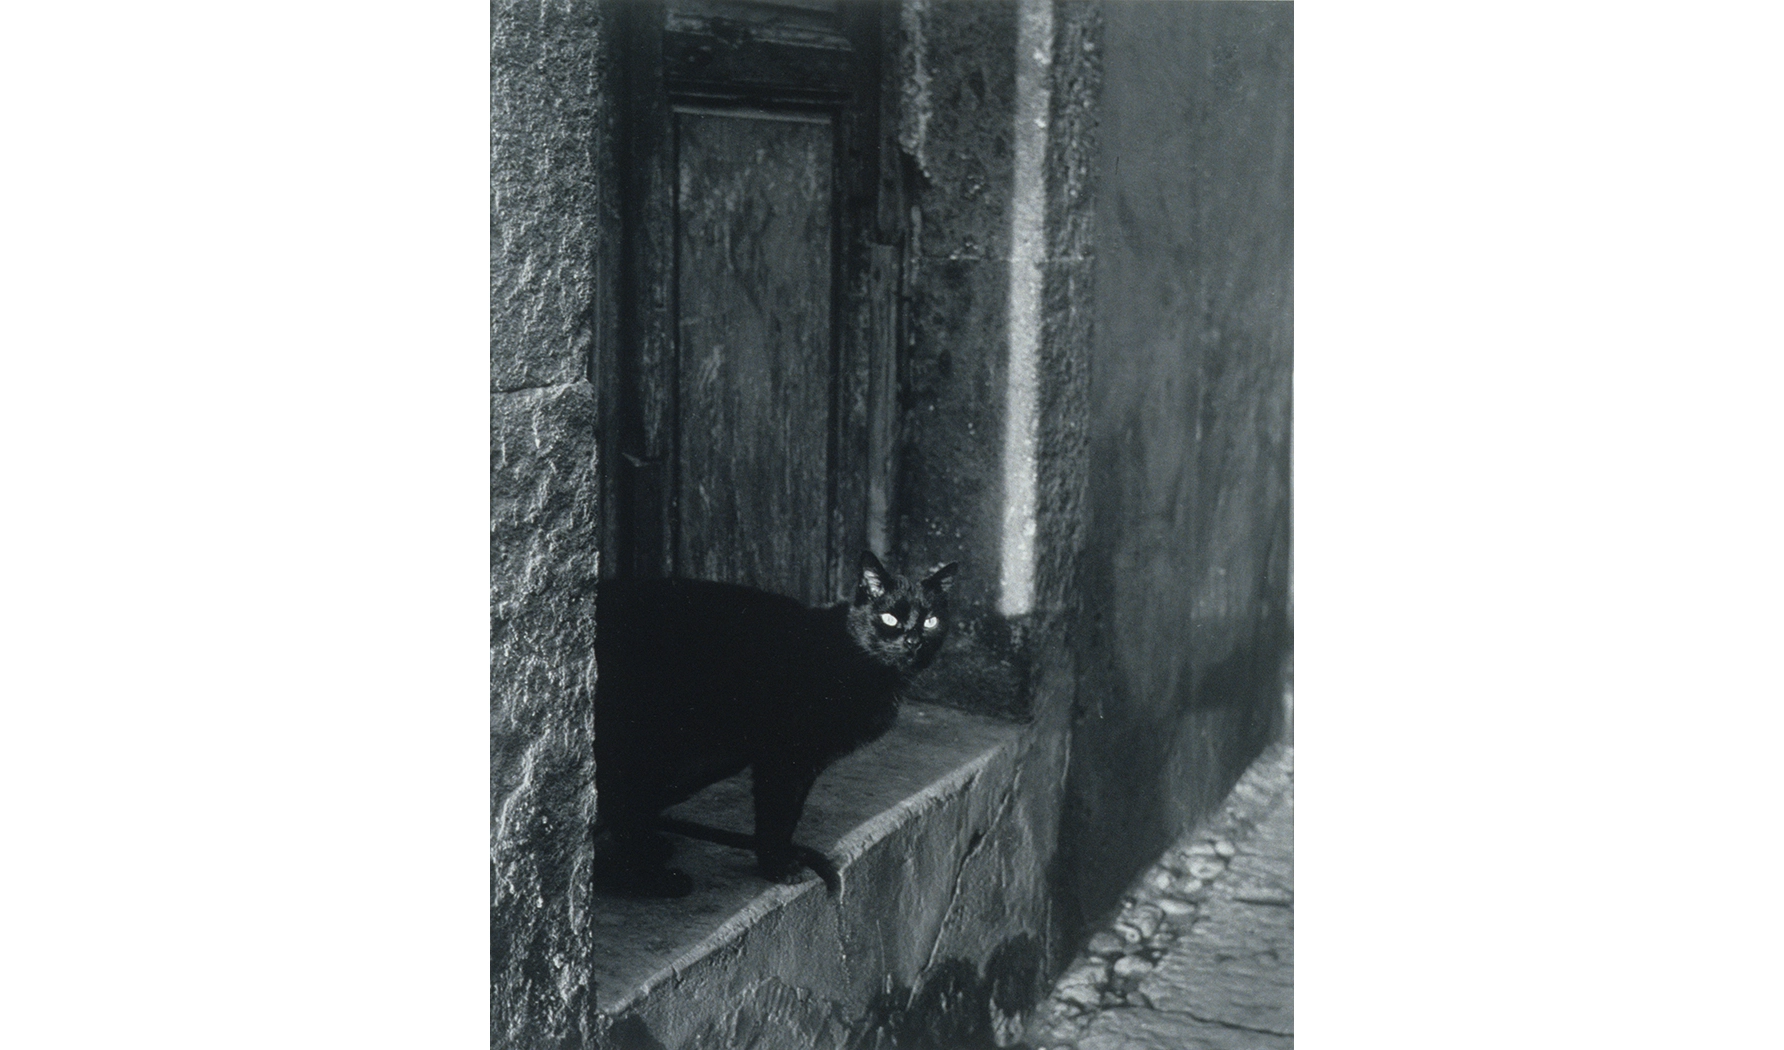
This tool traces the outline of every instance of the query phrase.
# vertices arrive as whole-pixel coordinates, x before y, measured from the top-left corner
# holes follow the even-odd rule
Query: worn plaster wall
[[[607,132],[611,97],[603,82],[605,34],[601,5],[563,0],[526,3],[502,1],[492,7],[491,463],[491,1038],[493,1046],[531,1049],[593,1046],[589,951],[589,826],[594,810],[592,754],[594,667],[590,586],[598,571],[596,410],[586,366],[592,341],[600,337],[610,296],[598,265],[610,211]]]
[[[1271,3],[1112,3],[1105,5],[1096,233],[1095,311],[1090,360],[1090,476],[1084,549],[1078,567],[1080,617],[1072,638],[1080,681],[1062,835],[1065,924],[1076,927],[1108,906],[1138,868],[1213,806],[1275,731],[1290,631],[1288,614],[1290,381],[1292,338],[1292,5]]]

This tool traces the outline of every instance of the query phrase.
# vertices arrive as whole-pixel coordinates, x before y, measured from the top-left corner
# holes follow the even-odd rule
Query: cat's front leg
[[[789,883],[798,877],[802,864],[798,851],[792,844],[792,835],[819,770],[816,763],[796,759],[779,758],[755,763],[753,771],[753,792],[758,870],[765,878]]]

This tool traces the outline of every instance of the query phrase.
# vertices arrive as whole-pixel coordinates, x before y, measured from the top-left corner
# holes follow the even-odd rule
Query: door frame
[[[661,577],[679,574],[680,484],[676,195],[679,182],[674,113],[680,108],[827,112],[837,130],[832,169],[831,383],[828,448],[826,570],[828,594],[840,598],[853,583],[859,550],[891,547],[897,451],[898,366],[903,310],[905,175],[894,139],[896,90],[889,90],[885,43],[896,29],[896,5],[840,3],[834,15],[803,13],[803,32],[779,32],[767,7],[762,20],[747,24],[709,13],[716,4],[660,2],[615,4],[612,11],[618,189],[614,214],[619,230],[615,341],[596,345],[590,371],[600,402],[603,451],[601,504],[603,576]],[[812,45],[814,18],[829,21],[829,38]]]

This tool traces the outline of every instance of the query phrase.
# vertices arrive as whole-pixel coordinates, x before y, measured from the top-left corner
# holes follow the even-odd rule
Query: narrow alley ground
[[[1293,1046],[1293,746],[1279,743],[1261,754],[1217,811],[1190,836],[1175,844],[1136,882],[1112,925],[1094,935],[1034,1015],[1023,1042],[1037,1050],[1274,1050]]]

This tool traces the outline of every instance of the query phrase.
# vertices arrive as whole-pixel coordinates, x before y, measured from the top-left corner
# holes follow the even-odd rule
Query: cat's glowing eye
[[[924,621],[923,625],[925,629],[932,630],[936,628],[939,624],[939,618],[935,616],[930,616]]]
[[[899,625],[898,618],[889,613],[882,613],[879,618],[881,622],[888,626],[895,627]]]

